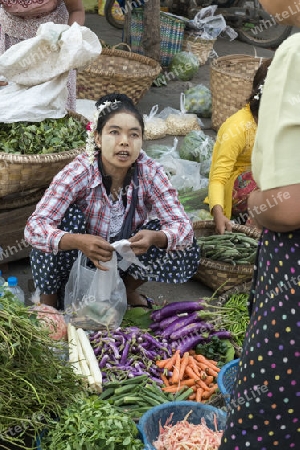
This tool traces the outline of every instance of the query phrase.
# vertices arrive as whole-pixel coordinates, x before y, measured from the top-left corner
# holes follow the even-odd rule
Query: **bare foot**
[[[151,298],[150,300],[147,296],[136,291],[127,292],[127,302],[128,306],[138,307],[136,306],[144,307],[150,309],[151,309],[151,303],[153,302]]]

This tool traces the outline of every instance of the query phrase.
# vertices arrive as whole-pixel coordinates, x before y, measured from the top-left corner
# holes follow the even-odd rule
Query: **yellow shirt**
[[[210,212],[215,205],[221,205],[223,209],[225,216],[231,218],[232,200],[232,193],[235,180],[242,173],[251,169],[251,157],[257,126],[251,112],[249,104],[227,119],[222,125],[219,130],[213,151],[212,162],[210,170],[208,196],[204,201],[209,204]]]
[[[265,82],[260,106],[257,133],[252,156],[252,170],[254,179],[262,191],[300,183],[300,153],[299,149],[300,141],[300,33],[296,33],[283,42],[276,51]]]

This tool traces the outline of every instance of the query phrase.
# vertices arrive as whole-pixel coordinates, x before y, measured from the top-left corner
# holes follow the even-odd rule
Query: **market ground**
[[[179,101],[181,91],[182,92],[192,85],[203,84],[209,87],[210,73],[209,64],[200,67],[198,74],[191,82],[169,81],[166,86],[158,87],[152,86],[138,104],[140,111],[144,114],[148,114],[153,105],[158,105],[159,111],[168,106],[178,109],[180,108]],[[160,302],[164,301],[168,302],[175,301],[194,300],[202,297],[211,295],[212,291],[198,281],[192,280],[183,284],[170,284],[150,282],[144,284],[139,291],[152,297],[156,302]],[[86,26],[94,32],[109,45],[116,45],[122,42],[122,31],[114,28],[108,24],[104,18],[95,13],[90,13],[86,15]],[[273,55],[273,51],[252,46],[237,40],[231,42],[222,39],[218,39],[214,48],[218,56],[223,56],[231,54],[238,54],[255,55],[261,57],[268,57]],[[13,275],[18,277],[20,285],[25,293],[25,297],[28,301],[31,295],[28,285],[28,281],[32,279],[29,259],[23,259],[9,263],[8,268],[8,272],[3,275]],[[90,117],[93,102],[85,100],[80,100],[77,104],[77,111]],[[215,137],[215,133],[211,128],[211,124],[210,119],[203,119],[204,125],[203,130],[208,134]],[[156,141],[157,143],[172,144],[174,137],[170,136]],[[150,141],[146,141],[144,148],[145,150]]]

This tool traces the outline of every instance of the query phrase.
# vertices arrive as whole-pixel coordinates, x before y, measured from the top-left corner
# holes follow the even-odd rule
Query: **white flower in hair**
[[[116,100],[111,102],[107,101],[99,105],[93,116],[93,120],[87,124],[86,129],[87,133],[86,146],[86,152],[89,158],[90,165],[91,164],[93,164],[95,155],[95,145],[96,147],[94,135],[96,130],[97,130],[98,119],[101,112],[106,108],[117,103],[121,103],[120,102]]]
[[[258,89],[258,93],[253,97],[255,100],[259,100],[263,92],[263,89],[264,85],[262,84],[260,85],[259,85]]]

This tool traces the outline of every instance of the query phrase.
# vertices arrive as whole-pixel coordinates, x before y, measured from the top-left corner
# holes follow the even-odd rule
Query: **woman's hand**
[[[214,207],[212,211],[216,228],[216,232],[219,234],[224,234],[226,230],[227,231],[232,231],[232,224],[230,220],[223,214],[223,210],[221,206],[219,205],[214,206]]]
[[[146,230],[142,230],[128,240],[131,242],[131,247],[136,255],[140,255],[146,253],[149,248],[154,245],[160,248],[166,248],[168,243],[166,234],[161,231]]]
[[[66,233],[60,240],[59,248],[62,250],[66,250],[77,249],[81,251],[91,260],[98,269],[106,271],[109,270],[103,265],[101,265],[102,262],[106,262],[111,260],[113,254],[114,248],[111,244],[101,237],[88,234],[78,234]]]

